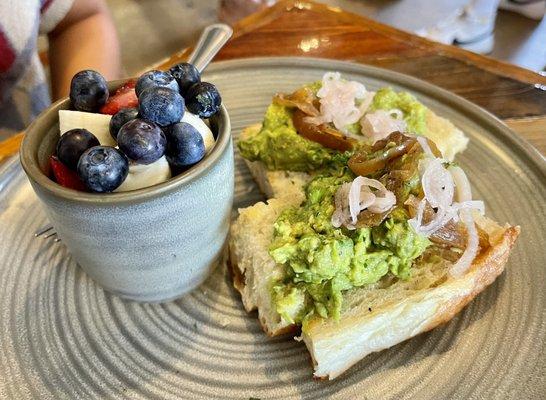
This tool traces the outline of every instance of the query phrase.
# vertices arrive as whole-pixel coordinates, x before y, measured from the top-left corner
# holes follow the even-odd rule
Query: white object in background
[[[525,1],[505,0],[501,0],[499,7],[501,9],[518,13],[528,18],[539,21],[542,20],[546,12],[546,0],[529,0]]]
[[[59,126],[61,135],[66,132],[73,129],[85,129],[92,133],[99,141],[101,145],[108,146],[116,146],[116,142],[110,134],[109,126],[111,118],[111,115],[67,110],[59,110]]]
[[[425,38],[445,44],[457,46],[473,52],[484,54],[490,53],[493,49],[494,43],[494,29],[497,9],[499,0],[474,0],[463,9],[459,9],[450,16],[432,27],[417,30],[416,34]]]

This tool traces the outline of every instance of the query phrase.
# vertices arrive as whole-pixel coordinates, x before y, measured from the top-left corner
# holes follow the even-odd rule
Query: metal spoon
[[[218,24],[213,24],[206,27],[200,37],[193,51],[189,57],[188,62],[194,65],[200,73],[204,70],[218,52],[225,44],[233,34],[233,31],[231,27],[225,24],[217,23]]]

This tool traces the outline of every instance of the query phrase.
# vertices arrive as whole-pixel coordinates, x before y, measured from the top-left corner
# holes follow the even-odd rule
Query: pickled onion
[[[333,123],[336,129],[348,134],[347,127],[359,121],[367,110],[373,99],[375,93],[367,91],[364,85],[358,82],[342,80],[339,72],[327,72],[322,79],[322,86],[317,93],[320,100],[320,115],[316,117],[308,117],[306,121],[319,125],[323,123]]]
[[[374,179],[358,176],[351,182],[345,183],[339,188],[334,197],[335,209],[332,219],[332,225],[337,228],[343,225],[352,230],[356,228],[355,224],[357,223],[360,212],[366,210],[376,214],[383,213],[391,209],[396,203],[396,198],[393,192],[387,190],[382,183]],[[372,187],[375,191],[371,191]]]
[[[450,269],[450,274],[455,277],[462,276],[468,269],[471,265],[477,254],[479,249],[479,238],[473,217],[472,216],[471,208],[467,207],[463,207],[460,211],[460,218],[467,228],[468,238],[467,245],[462,255]],[[460,167],[456,166],[451,166],[450,171],[457,186],[457,199],[460,205],[465,204],[470,204],[472,196],[470,184],[466,175]],[[483,213],[483,202],[482,203],[481,209]]]
[[[407,125],[403,118],[403,112],[397,109],[387,110],[377,110],[377,111],[365,114],[361,120],[362,134],[370,138],[373,143],[386,138],[393,132],[400,131],[398,132],[403,132],[407,130]]]

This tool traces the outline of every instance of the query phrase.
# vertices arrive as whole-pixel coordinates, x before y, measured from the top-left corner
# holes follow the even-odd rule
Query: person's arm
[[[108,80],[117,79],[120,73],[120,64],[119,45],[116,31],[108,9],[104,0],[75,0],[70,10],[64,19],[48,34],[49,42],[49,57],[52,85],[52,93],[54,100],[69,94],[70,82],[74,74],[83,69],[93,69],[99,72]]]

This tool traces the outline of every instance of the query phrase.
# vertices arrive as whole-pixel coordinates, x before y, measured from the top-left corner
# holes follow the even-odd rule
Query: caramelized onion
[[[352,231],[355,227],[370,226],[375,226],[380,224],[385,217],[389,214],[396,202],[395,195],[385,187],[382,183],[377,180],[359,176],[351,182],[344,183],[337,191],[334,197],[335,210],[332,216],[332,225],[337,228],[343,225]]]
[[[436,244],[447,248],[454,247],[460,249],[465,249],[468,238],[467,231],[465,225],[459,221],[450,220],[444,225],[429,236],[429,239]],[[408,207],[409,214],[413,219],[417,214],[417,210],[421,201],[414,196],[410,196],[405,203]],[[434,216],[434,210],[427,201],[426,201],[422,218],[422,223],[426,224],[430,223]],[[488,233],[478,227],[479,245],[480,248],[486,248],[490,246]]]
[[[435,143],[431,140],[427,138],[424,136],[415,136],[417,141],[418,141],[423,151],[427,154],[441,159],[442,155]]]
[[[293,122],[297,133],[309,140],[316,142],[328,148],[340,151],[345,151],[353,149],[356,145],[357,141],[344,135],[339,131],[325,124],[317,125],[306,121],[306,114],[298,108],[293,115]]]
[[[390,210],[382,213],[373,213],[368,210],[364,210],[358,215],[357,222],[355,225],[356,228],[361,228],[378,226],[387,218],[390,213]]]
[[[428,247],[422,257],[427,261],[432,261],[435,259],[432,257],[440,257],[445,260],[455,263],[460,257],[460,252],[451,248],[435,246]]]
[[[306,87],[303,87],[288,95],[279,93],[274,96],[273,101],[276,104],[281,105],[292,108],[296,108],[300,110],[307,115],[310,116],[316,117],[320,115],[320,113],[316,104],[318,102],[316,96],[310,88]]]
[[[399,132],[394,132],[385,139],[377,142],[372,146],[371,151],[376,154],[371,158],[369,152],[361,152],[357,153],[350,158],[348,162],[348,166],[355,174],[363,176],[369,175],[382,169],[386,166],[388,162],[409,152],[417,142],[415,138],[404,135]],[[387,145],[391,143],[396,143],[393,147],[386,149]]]

